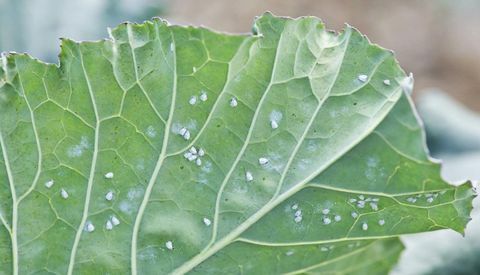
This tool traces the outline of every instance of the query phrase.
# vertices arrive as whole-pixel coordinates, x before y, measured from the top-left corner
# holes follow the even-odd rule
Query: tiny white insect
[[[427,197],[427,202],[430,203],[432,203],[434,199],[433,197],[429,197],[428,199]]]
[[[291,209],[293,210],[297,210],[298,208],[298,204],[294,203],[296,204],[292,205]]]
[[[358,75],[358,80],[362,82],[366,82],[368,80],[368,76],[364,74],[360,74],[362,75]]]
[[[253,181],[254,178],[253,177],[252,173],[250,171],[246,171],[245,176],[246,181],[248,182]]]
[[[351,203],[355,203],[357,200],[354,198],[350,198],[352,199],[349,199],[350,204]]]
[[[111,219],[112,224],[115,226],[119,225],[120,223],[120,222],[116,216],[112,216]]]
[[[87,222],[86,226],[85,228],[87,232],[93,232],[95,230],[95,226],[90,222]]]
[[[189,100],[189,104],[191,105],[195,105],[197,101],[197,97],[195,96],[191,96]]]
[[[298,216],[294,218],[294,220],[296,223],[300,223],[302,220],[302,216]]]
[[[192,68],[192,69],[195,74],[197,72],[197,68],[195,67]]]
[[[105,225],[105,228],[108,230],[112,230],[113,229],[113,225],[111,221],[109,220],[108,219]]]
[[[341,221],[342,217],[339,215],[335,215],[334,218],[335,221],[337,222]]]
[[[277,129],[279,126],[277,122],[278,121],[273,120],[272,119],[270,123],[271,125],[272,130],[273,129]]]
[[[200,96],[200,100],[204,102],[207,101],[208,97],[206,92],[202,92]]]
[[[236,107],[238,104],[237,100],[234,96],[232,99],[231,97],[230,104],[231,107]]]
[[[375,203],[370,203],[370,206],[372,210],[377,211],[378,211],[378,205]]]
[[[354,212],[351,213],[352,218],[357,218],[358,217],[358,213]]]
[[[186,133],[182,135],[185,140],[189,140],[190,138],[190,132],[188,130],[185,132]]]
[[[45,183],[45,187],[50,189],[54,184],[54,181],[52,180],[50,180]]]
[[[169,250],[173,250],[174,246],[173,248],[173,242],[171,241],[167,241],[165,244],[166,248]]]
[[[407,202],[414,203],[415,203],[417,199],[412,197],[408,197],[410,198],[407,198]]]
[[[357,203],[357,207],[360,208],[364,208],[365,206],[365,201],[358,201]]]
[[[302,211],[300,210],[298,210],[294,213],[295,217],[302,216]]]
[[[321,247],[321,251],[324,252],[328,251],[328,248],[326,247]]]
[[[202,162],[200,158],[196,159],[196,164],[197,166],[201,166],[202,164]]]
[[[264,165],[268,164],[269,160],[267,158],[263,157],[261,157],[260,159],[259,157],[259,161],[258,159],[260,165]]]
[[[389,79],[385,79],[383,82],[385,85],[390,86],[391,84],[390,80]]]
[[[379,202],[379,198],[373,198],[372,201],[375,202]]]
[[[68,192],[64,189],[62,187],[61,192],[61,196],[63,199],[67,199],[69,196]]]
[[[385,220],[382,219],[378,221],[378,223],[381,227],[382,226],[385,224]]]
[[[184,152],[184,158],[189,159],[194,155],[190,152],[186,152],[185,154]]]
[[[189,150],[189,152],[193,154],[197,154],[197,150],[193,145]]]
[[[179,134],[183,136],[184,135],[185,135],[188,130],[186,128],[182,128],[179,130]]]
[[[199,157],[197,155],[191,154],[188,156],[188,160],[191,161],[193,161],[197,159]]]
[[[175,50],[175,46],[174,43],[170,43],[170,51],[174,52],[173,51]]]
[[[106,193],[105,198],[108,202],[109,201],[113,200],[114,194],[112,191],[110,191]]]
[[[290,256],[294,254],[294,252],[290,250],[291,251],[287,251],[285,254],[286,256]]]
[[[203,222],[206,226],[210,226],[211,224],[211,220],[205,217],[204,219],[203,217]]]
[[[201,157],[205,155],[205,152],[201,147],[198,151],[198,155]]]
[[[365,199],[364,195],[360,195],[358,197],[360,200],[364,200]]]
[[[103,176],[107,179],[112,179],[114,177],[114,173],[113,172],[109,172],[107,173]]]
[[[366,231],[367,229],[368,231],[368,224],[367,223],[363,223],[362,226],[362,230]]]
[[[331,223],[331,219],[327,217],[325,217],[323,218],[323,222],[326,226],[327,225]]]
[[[326,215],[330,213],[330,209],[326,208],[322,210],[322,213]]]

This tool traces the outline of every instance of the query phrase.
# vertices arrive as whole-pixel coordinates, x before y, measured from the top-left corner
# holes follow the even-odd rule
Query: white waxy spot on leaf
[[[372,210],[377,211],[378,211],[378,205],[375,203],[370,203],[370,206]]]
[[[166,248],[169,250],[173,250],[174,246],[173,247],[173,242],[171,241],[167,241],[165,244]]]
[[[83,136],[82,136],[79,144],[76,145],[71,147],[68,151],[68,156],[74,158],[82,156],[83,153],[85,149],[86,149],[89,147],[89,143],[87,137]]]
[[[114,173],[113,172],[109,172],[107,173],[103,176],[107,179],[112,179],[114,177]]]
[[[230,104],[231,107],[236,107],[238,104],[237,100],[234,96],[232,99],[231,97]]]
[[[54,185],[54,181],[52,180],[50,180],[45,183],[45,187],[49,189]]]
[[[323,252],[327,252],[328,251],[328,247],[321,247],[320,251],[321,250]]]
[[[351,214],[352,218],[357,218],[358,217],[358,213],[356,212],[352,212]]]
[[[366,231],[367,229],[368,231],[368,224],[367,223],[363,223],[362,226],[362,230]]]
[[[342,217],[339,215],[335,215],[334,218],[335,221],[337,222],[341,221]]]
[[[390,86],[391,84],[390,80],[389,79],[385,79],[383,82],[385,85]]]
[[[203,217],[203,222],[206,226],[210,226],[211,224],[211,220],[205,217],[204,219]]]
[[[411,94],[411,93],[413,89],[414,83],[413,75],[411,72],[408,77],[406,77],[399,82],[400,86],[407,94]]]
[[[95,230],[95,226],[90,222],[87,222],[86,227],[85,225],[85,230],[88,232],[93,232]]]
[[[330,213],[330,209],[326,208],[322,210],[322,212],[325,216],[326,215]]]
[[[105,228],[108,230],[112,230],[113,229],[113,225],[111,221],[109,220],[108,219],[105,225]]]
[[[68,192],[64,189],[62,188],[60,193],[62,198],[65,199],[67,199],[69,196]]]
[[[198,151],[198,155],[201,157],[205,155],[205,152],[201,147]]]
[[[197,68],[195,67],[192,68],[192,69],[195,74],[197,72]]]
[[[259,157],[259,161],[258,159],[260,165],[264,165],[268,164],[269,160],[267,158],[263,157],[261,157],[260,159]]]
[[[382,219],[378,221],[378,223],[381,227],[382,226],[385,224],[385,220]]]
[[[294,254],[294,252],[290,250],[285,253],[286,256],[290,256]]]
[[[113,200],[114,194],[112,191],[110,191],[106,193],[105,198],[108,202],[109,201]]]
[[[360,195],[358,197],[360,200],[364,200],[365,199],[364,195]]]
[[[112,216],[111,219],[112,224],[115,226],[119,225],[120,223],[120,222],[116,216]]]
[[[358,80],[362,82],[366,82],[368,80],[368,76],[364,74],[360,74],[359,76],[358,74]]]
[[[249,171],[248,170],[245,174],[245,178],[247,182],[253,181],[254,178],[253,177],[252,173]]]
[[[191,98],[190,96],[189,103],[191,105],[195,105],[197,101],[197,97],[196,96],[192,96]]]
[[[325,217],[323,218],[323,222],[326,226],[327,225],[331,223],[331,219],[327,217]]]
[[[407,202],[412,203],[414,203],[418,200],[416,198],[410,197],[408,199],[407,197]]]
[[[171,43],[170,44],[170,50],[172,53],[175,49],[175,46],[173,42]]]
[[[148,137],[153,138],[157,135],[157,133],[154,127],[150,125],[150,126],[147,127],[146,133]]]
[[[202,92],[200,96],[200,100],[204,102],[207,101],[208,97],[206,92]]]
[[[351,203],[355,203],[357,200],[354,198],[350,198],[352,199],[349,199],[350,204]]]
[[[365,206],[365,201],[358,201],[357,203],[357,207],[360,208],[364,208]]]

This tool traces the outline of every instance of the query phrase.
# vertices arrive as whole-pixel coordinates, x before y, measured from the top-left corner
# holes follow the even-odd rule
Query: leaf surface
[[[62,41],[59,66],[44,64],[26,55],[12,54],[2,57],[0,88],[0,141],[2,153],[0,175],[0,262],[4,273],[114,274],[217,273],[328,272],[349,259],[356,263],[352,272],[368,266],[360,256],[385,249],[391,252],[378,272],[382,272],[392,265],[402,248],[395,236],[444,228],[462,231],[468,221],[473,193],[468,183],[456,188],[440,179],[439,165],[429,159],[425,150],[423,133],[410,102],[408,79],[390,51],[372,44],[356,30],[348,26],[339,34],[328,31],[317,18],[287,19],[266,14],[255,20],[254,35],[227,35],[201,28],[172,26],[157,19],[141,24],[122,24],[110,32],[112,39],[95,42]]]

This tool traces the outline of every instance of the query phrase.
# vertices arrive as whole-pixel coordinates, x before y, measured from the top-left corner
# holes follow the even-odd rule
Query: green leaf
[[[3,56],[0,86],[0,140],[2,157],[0,161],[0,263],[5,274],[14,273],[106,274],[111,273],[153,274],[194,272],[203,273],[234,273],[321,272],[334,271],[341,265],[345,273],[367,269],[382,273],[393,264],[402,248],[395,236],[444,228],[462,232],[468,220],[474,194],[469,183],[455,189],[439,177],[439,165],[429,159],[425,150],[423,133],[410,102],[411,79],[400,68],[391,52],[372,44],[356,30],[348,26],[339,34],[328,31],[317,18],[287,19],[266,14],[255,20],[255,35],[226,35],[201,28],[172,26],[157,19],[141,24],[123,24],[110,31],[112,39],[94,42],[62,41],[59,66],[45,64],[21,53]],[[381,267],[373,267],[369,255],[389,250],[380,260]]]

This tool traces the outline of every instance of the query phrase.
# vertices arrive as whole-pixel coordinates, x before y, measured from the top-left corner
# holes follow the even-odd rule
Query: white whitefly
[[[258,159],[260,165],[264,165],[268,164],[269,160],[267,158],[263,157],[261,157],[260,159],[259,157],[259,161]]]
[[[286,256],[290,256],[294,254],[294,252],[290,250],[285,253]]]
[[[114,194],[112,191],[110,191],[106,193],[105,198],[108,202],[109,201],[113,200]]]
[[[294,220],[296,223],[300,223],[302,220],[302,216],[296,216],[294,219]]]
[[[271,120],[270,123],[272,129],[277,129],[279,126],[277,121],[273,120]]]
[[[331,219],[328,217],[324,217],[323,219],[323,223],[326,225],[330,224],[331,223]]]
[[[334,218],[335,221],[337,222],[341,221],[342,217],[339,215],[335,215]]]
[[[367,223],[363,223],[362,226],[362,230],[366,231],[367,229],[368,231],[368,224]]]
[[[113,172],[109,172],[107,173],[103,176],[107,179],[112,179],[114,177],[114,173]]]
[[[45,187],[49,189],[54,185],[54,180],[50,180],[45,183]]]
[[[354,198],[350,198],[352,199],[349,199],[350,204],[351,203],[355,203],[357,200]]]
[[[203,222],[206,226],[210,226],[212,222],[211,221],[211,220],[205,217],[204,219],[203,217]]]
[[[291,209],[293,210],[297,210],[298,208],[298,204],[294,203],[296,204],[292,205]]]
[[[193,145],[189,150],[189,152],[193,154],[197,154],[197,150]]]
[[[327,252],[328,251],[328,247],[321,247],[320,251],[321,250],[323,252]]]
[[[200,158],[196,159],[196,164],[197,166],[201,166],[202,164],[202,162]]]
[[[175,49],[175,47],[174,43],[170,43],[170,50],[172,53]]]
[[[111,221],[109,220],[108,219],[105,225],[105,228],[108,230],[112,230],[113,229],[113,225]]]
[[[197,72],[197,68],[195,67],[192,68],[192,69],[195,74]]]
[[[325,216],[326,215],[330,213],[330,209],[326,208],[322,210],[322,212]]]
[[[390,80],[389,79],[385,79],[383,82],[385,85],[390,86],[391,84]]]
[[[385,224],[385,220],[382,219],[378,221],[378,223],[381,227],[382,226]]]
[[[428,199],[427,197],[427,202],[430,203],[432,203],[434,199],[433,197],[429,197]]]
[[[360,195],[358,197],[360,200],[364,200],[365,199],[364,195]]]
[[[248,182],[253,181],[254,178],[253,177],[252,173],[250,171],[246,171],[245,176],[246,181]]]
[[[352,218],[357,218],[358,217],[358,213],[356,212],[352,212],[351,214]]]
[[[85,230],[88,232],[93,232],[95,230],[95,226],[90,222],[87,222],[86,227],[85,225]]]
[[[411,72],[408,77],[406,77],[399,82],[400,86],[407,94],[411,94],[412,90],[413,90],[414,82],[413,74]]]
[[[186,133],[182,135],[185,140],[189,140],[191,135],[190,136],[190,132],[188,130],[185,132]]]
[[[198,155],[201,157],[205,155],[205,152],[201,147],[198,151]]]
[[[174,246],[173,247],[173,242],[171,241],[167,241],[165,244],[166,248],[169,250],[173,250]]]
[[[195,105],[197,101],[197,97],[195,96],[191,96],[188,102],[189,102],[190,105]]]
[[[119,225],[120,223],[119,219],[115,216],[112,216],[110,220],[111,220],[112,224],[115,226]]]
[[[179,133],[181,136],[185,135],[188,130],[184,127],[179,130]]]
[[[238,104],[237,100],[234,96],[232,99],[231,97],[230,104],[231,107],[236,107]]]
[[[187,159],[190,161],[193,161],[197,159],[199,157],[197,155],[191,154],[190,154]]]
[[[302,216],[302,211],[301,210],[297,210],[294,214],[295,218],[296,217]]]
[[[378,211],[378,205],[375,203],[370,203],[370,206],[372,210],[377,211]]]
[[[358,74],[358,80],[362,82],[366,82],[368,80],[368,76],[364,74],[360,74],[359,76]]]
[[[62,188],[60,192],[60,194],[63,199],[67,199],[69,196],[68,192],[64,189]]]
[[[206,92],[202,92],[200,96],[200,100],[204,102],[207,101],[208,97]]]

